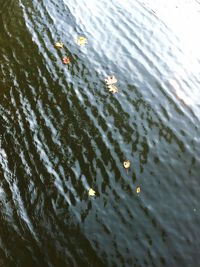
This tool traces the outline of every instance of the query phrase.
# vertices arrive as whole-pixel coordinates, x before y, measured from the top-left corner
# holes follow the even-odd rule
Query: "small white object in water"
[[[87,44],[87,39],[83,36],[79,36],[77,41],[78,45],[83,46],[86,44]]]
[[[131,161],[127,160],[123,162],[123,165],[125,169],[126,169],[130,168],[131,163],[129,162]]]
[[[138,186],[136,189],[136,193],[139,194],[141,192],[141,188]]]
[[[91,187],[88,192],[89,196],[95,196],[96,193]]]
[[[59,48],[63,48],[63,43],[61,42],[56,42],[55,45],[55,47]]]
[[[105,80],[105,81],[107,85],[111,85],[117,83],[117,80],[115,76],[114,75],[112,76],[108,76]]]
[[[108,86],[109,92],[115,93],[118,92],[118,88],[117,87],[113,85],[110,85]]]

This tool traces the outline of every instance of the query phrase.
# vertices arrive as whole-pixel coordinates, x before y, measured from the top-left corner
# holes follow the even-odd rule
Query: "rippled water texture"
[[[198,267],[200,260],[200,227],[200,209],[199,205],[200,187],[200,129],[199,125],[200,107],[200,41],[199,36],[200,14],[200,5],[198,1],[118,0],[105,1],[91,0],[42,0],[0,0],[0,130],[0,266],[28,266],[121,267]],[[117,77],[118,94],[110,93],[104,83],[105,76],[113,74]],[[79,36],[86,36],[88,43],[84,46],[79,46],[76,41]],[[128,171],[124,170],[123,163],[127,158],[132,164]],[[57,49],[53,44],[61,40],[64,44],[64,49]],[[70,57],[71,63],[65,66],[61,61],[64,56]],[[88,194],[89,187],[96,191],[96,196],[91,198]],[[141,192],[137,194],[136,189],[139,185]]]

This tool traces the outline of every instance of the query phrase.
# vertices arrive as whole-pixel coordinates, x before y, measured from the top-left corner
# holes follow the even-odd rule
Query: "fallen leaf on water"
[[[117,80],[115,76],[108,76],[105,80],[105,81],[107,85],[111,85],[117,83]]]
[[[63,48],[63,43],[61,42],[56,42],[55,45],[56,48]]]
[[[125,169],[126,169],[130,168],[130,164],[131,164],[129,160],[127,160],[123,162],[123,165]]]
[[[63,64],[69,64],[70,62],[70,58],[65,56],[65,58],[64,56],[62,62],[63,60]]]
[[[79,38],[78,36],[77,44],[81,46],[85,45],[87,43],[87,39],[85,37],[81,36]]]
[[[113,85],[110,85],[108,86],[109,92],[115,93],[118,92],[118,88],[117,87]]]
[[[141,188],[138,186],[136,189],[136,193],[139,194],[141,192]]]
[[[96,193],[91,187],[88,192],[89,196],[95,196]]]

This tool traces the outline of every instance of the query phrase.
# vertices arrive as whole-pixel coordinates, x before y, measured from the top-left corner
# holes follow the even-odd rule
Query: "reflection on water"
[[[200,243],[198,239],[200,218],[198,208],[199,184],[199,107],[199,71],[200,63],[197,27],[200,21],[199,13],[200,7],[197,1],[176,1],[172,3],[165,1],[84,1],[37,1],[22,0],[18,1],[2,2],[0,32],[0,86],[0,120],[1,124],[0,141],[0,201],[1,205],[0,256],[0,265],[5,266],[144,266],[179,266],[184,267],[195,266],[199,258],[198,250]],[[117,77],[117,92],[113,95],[108,89],[104,80],[109,74]],[[80,36],[87,37],[87,43],[83,46],[78,45],[77,41]],[[130,167],[126,170],[122,164],[130,159]],[[70,64],[62,64],[63,57],[70,58]],[[55,42],[61,42],[65,45],[60,49],[55,46]],[[90,189],[94,190],[96,196],[89,196]]]

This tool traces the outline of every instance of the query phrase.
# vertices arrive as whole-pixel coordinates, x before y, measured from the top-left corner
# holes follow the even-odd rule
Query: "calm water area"
[[[193,0],[110,0],[0,0],[0,267],[183,267],[200,267],[200,44],[199,30],[200,24],[200,2]],[[108,89],[104,80],[109,75],[114,75],[117,79],[118,93],[112,94]],[[82,35],[88,40],[85,45],[80,46],[76,40]],[[130,160],[130,167],[127,171],[123,165],[124,160]],[[59,49],[55,47],[55,42],[62,42],[65,46]],[[69,57],[70,63],[65,65],[62,61],[64,56]],[[96,192],[95,196],[90,196],[87,191],[91,188]]]

